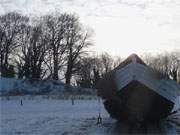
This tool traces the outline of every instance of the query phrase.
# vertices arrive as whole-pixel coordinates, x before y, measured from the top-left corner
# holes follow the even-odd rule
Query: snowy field
[[[14,99],[10,100],[1,100],[1,115],[0,119],[1,119],[0,125],[1,129],[1,135],[14,135],[18,134],[30,135],[28,134],[37,135],[47,135],[76,134],[87,134],[87,127],[96,125],[96,119],[98,115],[98,107],[99,105],[97,100],[75,100],[73,106],[71,100],[53,100],[43,99],[23,100],[23,106],[20,105],[20,99]],[[104,118],[109,116],[105,111],[106,110],[102,110],[102,114]]]
[[[71,100],[65,100],[34,98],[33,99],[27,98],[23,99],[23,106],[21,106],[20,101],[21,98],[15,98],[8,100],[6,99],[1,99],[0,110],[1,110],[0,115],[1,113],[0,120],[0,134],[3,135],[93,135],[106,134],[110,135],[111,134],[126,133],[127,127],[123,126],[117,128],[117,122],[109,117],[108,113],[104,109],[102,103],[100,108],[97,99],[86,100],[88,99],[80,100],[75,100],[73,106]],[[179,128],[178,122],[169,122],[165,121],[162,127],[160,132],[156,132],[152,127],[148,128],[148,133],[157,133],[176,134],[180,133]],[[102,119],[102,124],[98,125],[96,124],[99,110],[101,108],[101,112],[103,120]]]

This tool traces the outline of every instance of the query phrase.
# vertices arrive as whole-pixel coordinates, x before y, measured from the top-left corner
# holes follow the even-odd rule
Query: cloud
[[[100,52],[106,51],[115,55],[127,55],[133,52],[141,53],[146,52],[156,52],[169,50],[176,49],[180,49],[180,8],[180,0],[89,0],[91,1],[85,0],[1,0],[0,5],[0,14],[11,11],[15,10],[25,14],[42,15],[51,13],[56,12],[66,12],[77,13],[80,17],[82,23],[89,26],[93,28],[96,34],[94,39],[96,44],[95,49]]]

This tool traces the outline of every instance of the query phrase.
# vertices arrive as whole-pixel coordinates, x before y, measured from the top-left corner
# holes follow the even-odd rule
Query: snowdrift
[[[44,81],[36,80],[22,80],[13,78],[9,78],[1,77],[0,80],[0,91],[1,95],[6,94],[18,95],[19,94],[39,94],[43,93],[43,94],[51,92],[60,92],[64,91],[65,87],[65,84],[59,81],[49,80],[42,80]]]
[[[88,88],[84,88],[76,87],[69,85],[67,85],[60,81],[56,80],[23,80],[19,79],[11,78],[0,77],[0,95],[14,95],[31,94],[49,94],[56,95],[56,94],[64,92],[76,94],[76,93],[81,94],[87,94],[94,95],[96,94],[96,90]]]

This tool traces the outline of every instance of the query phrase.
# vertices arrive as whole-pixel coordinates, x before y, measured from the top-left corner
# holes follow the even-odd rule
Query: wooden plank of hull
[[[170,112],[172,109],[174,105],[174,103],[166,99],[155,92],[144,85],[136,81],[133,81],[130,83],[120,91],[116,94],[119,95],[111,98],[112,99],[106,99],[104,103],[105,107],[112,117],[117,119],[121,121],[136,122],[150,122],[157,121],[161,119],[166,117]]]
[[[165,98],[173,102],[175,102],[176,98],[178,94],[178,89],[180,89],[180,88],[177,84],[170,80],[162,79],[158,79],[157,74],[158,73],[153,72],[153,70],[145,66],[138,63],[130,63],[130,64],[121,69],[117,70],[115,74],[115,79],[114,79],[116,83],[117,90],[121,90],[124,87],[129,83],[134,80],[136,80],[144,84],[152,90]]]

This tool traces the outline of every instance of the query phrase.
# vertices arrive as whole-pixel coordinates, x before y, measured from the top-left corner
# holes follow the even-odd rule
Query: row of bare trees
[[[107,53],[101,53],[103,54],[91,56],[83,58],[80,65],[81,68],[80,69],[77,73],[75,77],[76,77],[76,83],[80,86],[82,87],[95,88],[98,81],[101,78],[107,73],[112,70],[120,64],[121,60],[121,58],[119,57],[113,57]]]
[[[88,47],[92,44],[91,33],[90,29],[86,29],[81,25],[77,16],[73,14],[68,14],[66,13],[54,16],[53,15],[49,15],[38,18],[30,18],[14,12],[13,12],[0,16],[0,33],[1,67],[0,65],[1,76],[8,77],[13,77],[15,74],[17,78],[36,79],[51,79],[55,80],[64,79],[67,85],[71,83],[71,78],[74,77],[74,82],[83,87],[95,87],[96,84],[100,77],[111,70],[120,62],[120,58],[114,59],[109,54],[105,53],[98,56],[89,56],[87,52]]]
[[[65,13],[57,15],[47,15],[42,17],[36,18],[30,18],[14,12],[0,16],[0,63],[1,61],[0,70],[1,76],[10,77],[15,75],[19,78],[36,79],[51,79],[55,80],[64,79],[66,84],[70,84],[72,79],[74,83],[75,83],[82,87],[95,87],[99,79],[105,74],[113,69],[118,66],[121,61],[121,57],[113,57],[106,53],[98,55],[89,56],[87,52],[89,46],[92,45],[92,33],[89,29],[85,28],[81,25],[77,16],[73,14],[69,14]],[[150,66],[160,72],[165,76],[178,82],[180,78],[180,53],[178,50],[177,52],[165,53],[160,54],[156,56],[146,54],[142,56],[144,61]]]
[[[1,55],[0,53],[1,64],[0,68],[1,76],[12,77],[15,69],[18,78],[38,79],[42,78],[46,78],[58,80],[63,77],[59,75],[61,75],[64,73],[66,83],[70,84],[71,79],[72,75],[78,71],[80,61],[87,49],[92,43],[91,36],[90,32],[81,25],[77,16],[73,14],[69,14],[65,13],[54,16],[53,15],[49,15],[38,18],[33,19],[15,12],[11,12],[4,15],[0,16],[0,47]]]
[[[172,52],[161,53],[159,54],[154,56],[149,54],[145,54],[142,56],[144,60],[147,64],[148,65],[157,71],[161,73],[162,76],[168,78],[166,79],[171,79],[179,83],[180,83],[180,51],[174,51]]]

